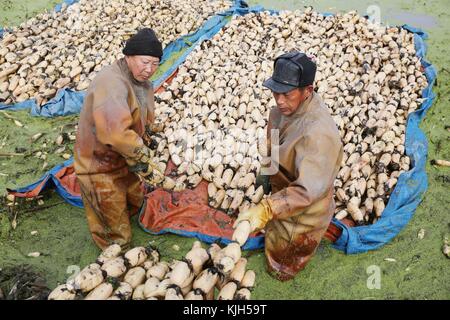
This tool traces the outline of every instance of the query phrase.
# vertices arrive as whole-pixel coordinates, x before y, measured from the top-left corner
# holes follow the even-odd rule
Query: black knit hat
[[[152,29],[148,28],[144,28],[139,31],[133,36],[127,40],[125,47],[123,50],[123,54],[128,56],[137,55],[142,55],[158,57],[160,60],[163,54],[161,42],[157,38],[156,34]]]
[[[312,58],[301,52],[294,51],[292,52],[286,53],[276,58],[274,65],[274,69],[272,77],[265,81],[262,85],[275,92],[280,93],[285,93],[296,88],[312,85],[314,81],[317,67]]]

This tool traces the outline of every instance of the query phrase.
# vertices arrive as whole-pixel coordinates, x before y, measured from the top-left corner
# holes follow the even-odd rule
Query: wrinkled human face
[[[149,80],[152,75],[154,74],[158,67],[160,61],[158,57],[148,56],[135,55],[133,56],[125,56],[129,68],[134,77],[137,81],[142,82]]]
[[[312,94],[313,88],[312,86],[308,86],[304,88],[297,88],[290,91],[286,93],[279,93],[273,92],[274,97],[276,101],[277,106],[282,114],[286,116],[289,116],[296,112],[299,106]]]

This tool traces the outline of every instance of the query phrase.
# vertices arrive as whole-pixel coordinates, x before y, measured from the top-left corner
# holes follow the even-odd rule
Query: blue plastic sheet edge
[[[28,186],[21,188],[13,190],[7,188],[7,191],[13,191],[21,193],[24,193],[34,189],[38,186],[43,182],[45,182],[41,189],[45,189],[50,187],[55,186],[56,192],[66,201],[70,204],[83,209],[83,205],[81,197],[75,196],[66,191],[66,189],[61,184],[55,175],[63,168],[69,166],[73,163],[73,158],[72,158],[56,166],[46,173],[36,182]]]

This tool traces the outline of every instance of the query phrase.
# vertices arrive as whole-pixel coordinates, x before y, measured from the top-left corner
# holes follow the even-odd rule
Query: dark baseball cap
[[[276,58],[274,64],[274,71],[272,77],[267,80],[263,83],[263,86],[268,88],[274,92],[279,93],[286,93],[296,88],[308,86],[313,84],[317,67],[314,61],[304,53],[296,51],[286,53]]]

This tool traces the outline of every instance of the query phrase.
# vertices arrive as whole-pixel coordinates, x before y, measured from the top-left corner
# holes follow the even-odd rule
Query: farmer
[[[125,248],[130,244],[131,236],[130,216],[137,213],[143,202],[143,190],[138,175],[147,175],[156,180],[162,176],[150,159],[150,150],[144,145],[143,138],[147,139],[154,122],[154,91],[149,79],[157,69],[162,55],[162,46],[152,29],[146,28],[139,31],[127,41],[122,53],[126,56],[101,70],[90,84],[80,116],[74,154],[74,166],[78,181],[90,231],[95,243],[102,249],[115,242]]]
[[[332,218],[335,208],[333,197],[333,184],[341,162],[343,150],[338,130],[329,112],[318,94],[314,92],[313,84],[317,66],[311,57],[299,52],[291,52],[279,56],[275,61],[273,76],[262,84],[272,91],[277,105],[270,112],[267,132],[271,164],[277,169],[269,177],[272,194],[257,205],[241,213],[235,222],[234,227],[241,221],[248,220],[252,227],[253,231],[265,228],[265,251],[268,270],[273,276],[283,281],[291,279],[304,267],[313,255]],[[277,151],[270,144],[276,129],[279,134],[279,147]],[[280,157],[277,160],[275,153]]]

